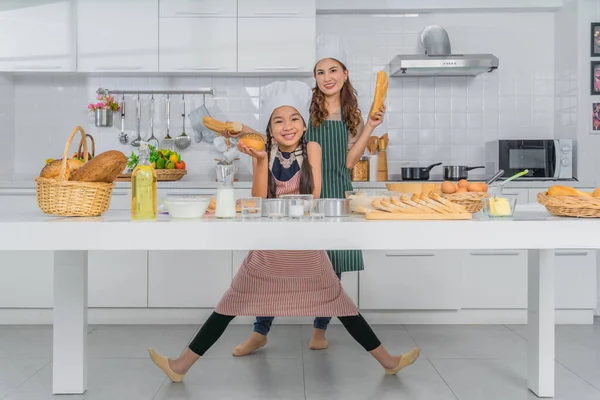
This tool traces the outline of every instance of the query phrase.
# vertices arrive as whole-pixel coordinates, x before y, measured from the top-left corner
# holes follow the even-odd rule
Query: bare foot
[[[264,335],[254,332],[253,332],[251,336],[244,342],[234,348],[232,352],[233,356],[239,357],[248,355],[260,348],[265,346],[267,343],[267,337]]]
[[[325,336],[325,330],[317,328],[315,328],[314,327],[312,336],[309,343],[309,349],[314,350],[320,350],[327,349],[328,347],[328,342]]]

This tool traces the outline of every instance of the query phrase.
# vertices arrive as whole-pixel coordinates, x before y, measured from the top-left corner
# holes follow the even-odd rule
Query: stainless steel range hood
[[[450,43],[447,32],[442,28],[438,26],[430,26],[425,28],[421,35],[421,42],[426,49],[425,54],[419,55],[398,55],[393,58],[389,65],[390,76],[395,77],[428,76],[474,76],[483,73],[488,73],[493,71],[498,68],[499,62],[498,58],[492,54],[451,54]]]

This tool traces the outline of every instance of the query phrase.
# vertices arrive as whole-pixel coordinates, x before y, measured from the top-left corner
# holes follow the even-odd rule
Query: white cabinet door
[[[0,56],[0,71],[74,71],[76,67],[76,38],[75,5],[72,0],[55,1],[37,0],[20,1],[12,1],[6,6],[0,5]]]
[[[237,17],[237,0],[160,0],[160,17]]]
[[[0,190],[0,209],[9,210],[14,214],[29,213],[36,210],[40,212],[40,215],[44,215],[39,209],[38,207],[35,189],[8,189],[6,190]]]
[[[315,18],[239,18],[238,23],[238,72],[312,72],[314,66],[315,52]]]
[[[597,304],[596,285],[596,251],[584,251],[573,250],[569,251],[556,251],[555,254],[555,304],[557,309],[595,309]]]
[[[275,18],[298,17],[314,17],[316,13],[316,0],[242,0],[238,2],[238,17],[268,17]]]
[[[232,251],[149,251],[149,290],[148,307],[185,307],[214,308],[217,303],[231,283],[232,273]]]
[[[476,251],[466,252],[462,272],[462,298],[461,309],[527,309],[527,251],[494,251]]]
[[[158,72],[158,0],[107,0],[103,1],[91,0],[78,0],[78,35],[77,70],[87,72],[104,71],[127,72]],[[111,28],[99,31],[99,23],[110,20]]]
[[[88,251],[88,307],[147,307],[147,291],[148,251]]]
[[[237,20],[233,18],[160,18],[159,51],[159,72],[235,72],[237,68]]]
[[[0,308],[53,308],[53,275],[54,255],[53,251],[1,251],[0,256],[2,260],[0,264]]]
[[[360,272],[359,296],[361,309],[375,310],[430,309],[460,309],[460,265],[462,258],[460,251],[364,251],[365,270]]]

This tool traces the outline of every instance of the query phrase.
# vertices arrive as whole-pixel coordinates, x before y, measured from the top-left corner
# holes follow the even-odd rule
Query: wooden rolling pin
[[[387,133],[379,138],[378,143],[379,148],[378,159],[378,172],[377,181],[388,181],[388,171],[387,158],[387,154],[386,150],[389,142],[388,134]]]

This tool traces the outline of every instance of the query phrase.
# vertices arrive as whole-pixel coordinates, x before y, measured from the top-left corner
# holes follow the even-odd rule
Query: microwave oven
[[[575,141],[566,139],[549,139],[535,140],[498,140],[486,143],[486,170],[487,174],[493,174],[500,169],[504,170],[503,178],[507,178],[526,169],[530,172],[521,178],[543,180],[571,180],[575,178]]]

